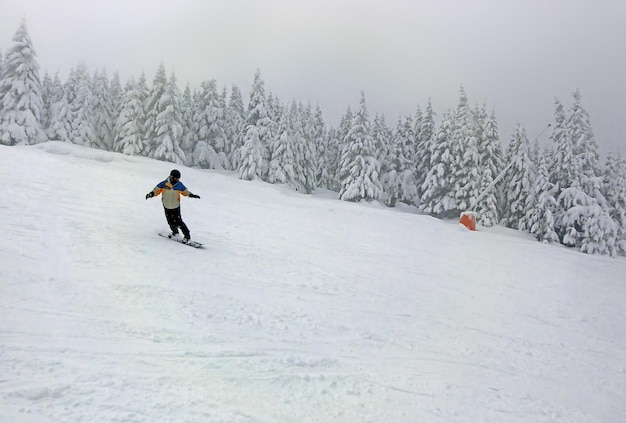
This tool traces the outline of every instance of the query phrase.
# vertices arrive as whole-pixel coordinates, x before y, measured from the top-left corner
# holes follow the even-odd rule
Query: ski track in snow
[[[622,395],[626,392],[626,259],[588,256],[557,246],[542,245],[517,232],[498,227],[471,233],[455,224],[375,206],[330,200],[324,193],[304,197],[279,186],[242,181],[223,173],[182,168],[184,183],[203,200],[183,199],[182,213],[195,239],[206,244],[204,250],[191,249],[156,236],[166,226],[159,199],[145,201],[142,196],[169,172],[171,164],[55,143],[31,147],[0,147],[0,163],[7,178],[0,199],[0,422],[589,422],[622,422],[626,411]]]

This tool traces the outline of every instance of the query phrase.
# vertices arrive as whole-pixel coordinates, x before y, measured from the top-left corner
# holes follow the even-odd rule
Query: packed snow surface
[[[196,169],[53,142],[29,147],[0,147],[3,186],[0,195],[0,422],[460,422],[624,422],[626,408],[626,259],[587,255],[559,246],[539,244],[526,234],[498,227],[471,232],[454,223],[417,214],[409,207],[391,209],[375,204],[343,202],[324,190],[308,197],[278,185],[242,181],[230,173]],[[167,228],[159,197],[146,201],[144,196],[175,167],[181,169],[183,183],[202,199],[182,198],[182,216],[204,249],[193,249],[156,235]]]

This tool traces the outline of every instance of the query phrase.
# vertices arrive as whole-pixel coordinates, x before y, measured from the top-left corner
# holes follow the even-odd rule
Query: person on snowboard
[[[178,229],[181,229],[184,237],[182,242],[187,243],[190,239],[190,231],[182,219],[180,208],[180,195],[188,196],[191,198],[200,198],[200,196],[194,194],[189,191],[180,180],[181,172],[175,169],[170,172],[170,176],[165,180],[156,185],[154,189],[145,196],[146,200],[162,193],[162,201],[164,208],[166,218],[171,230],[170,239],[179,235]]]

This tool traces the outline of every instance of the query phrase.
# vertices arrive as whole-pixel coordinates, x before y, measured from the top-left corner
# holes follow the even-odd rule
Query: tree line
[[[429,100],[425,108],[399,118],[395,125],[388,125],[383,115],[370,116],[363,91],[357,108],[348,107],[337,128],[326,124],[321,110],[295,101],[285,102],[267,91],[258,69],[246,105],[238,86],[219,89],[215,80],[207,80],[193,91],[188,84],[181,93],[174,72],[169,75],[161,63],[150,85],[143,73],[137,78],[131,76],[123,87],[117,72],[110,80],[105,71],[90,72],[83,63],[73,67],[66,81],[41,73],[26,25],[23,19],[5,56],[0,51],[0,144],[19,145],[58,140],[128,155],[138,155],[200,168],[234,170],[243,179],[285,184],[301,193],[311,193],[318,187],[337,192],[339,199],[347,201],[379,201],[392,208],[401,202],[415,207],[424,213],[441,218],[455,218],[470,208],[477,213],[477,222],[486,227],[501,224],[531,233],[539,241],[566,245],[591,254],[626,255],[626,160],[612,151],[601,166],[596,140],[579,91],[573,93],[569,108],[556,98],[549,147],[541,150],[537,139],[529,140],[524,127],[518,123],[506,148],[501,144],[495,112],[488,112],[485,105],[472,107],[462,86],[457,105],[437,118]]]

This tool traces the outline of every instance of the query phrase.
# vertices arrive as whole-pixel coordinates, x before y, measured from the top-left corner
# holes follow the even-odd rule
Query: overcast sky
[[[573,91],[579,88],[603,156],[610,148],[626,155],[626,0],[209,0],[0,0],[0,50],[6,54],[21,18],[25,17],[42,71],[58,72],[64,80],[71,68],[83,60],[91,71],[105,67],[110,77],[117,70],[123,81],[144,71],[150,83],[161,61],[169,72],[175,71],[182,90],[187,83],[196,88],[203,80],[216,79],[219,87],[235,84],[247,95],[258,67],[267,88],[286,101],[296,100],[320,105],[328,123],[336,124],[349,105],[357,108],[361,90],[365,91],[370,114],[384,113],[388,124],[394,126],[400,114],[413,114],[418,104],[423,110],[430,97],[437,114],[456,105],[462,83],[472,104],[485,104],[496,111],[503,141],[506,145],[516,120],[524,125],[532,139],[552,120],[555,96],[568,106]]]

